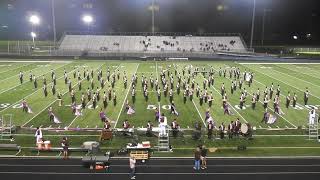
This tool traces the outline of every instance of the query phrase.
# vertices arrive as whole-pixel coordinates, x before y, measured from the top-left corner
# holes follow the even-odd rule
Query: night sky
[[[241,33],[248,45],[249,43],[251,28],[251,18],[253,6],[253,0],[155,0],[156,4],[159,8],[155,15],[155,24],[157,32],[190,32],[213,33]],[[148,9],[151,4],[152,0],[55,0],[56,26],[58,34],[58,40],[64,31],[86,31],[88,27],[83,24],[80,17],[84,14],[92,14],[95,20],[94,24],[89,28],[91,32],[151,32],[151,11]],[[259,46],[261,43],[262,21],[264,12],[266,9],[265,24],[265,44],[269,45],[288,44],[315,45],[320,45],[320,0],[256,0],[256,21],[254,41],[254,45]],[[0,39],[26,39],[30,38],[31,26],[28,21],[28,16],[33,13],[37,13],[41,18],[41,23],[36,29],[40,40],[53,40],[53,34],[51,12],[51,0],[0,0]],[[292,35],[296,35],[300,38],[294,41]],[[305,37],[310,33],[311,37]]]

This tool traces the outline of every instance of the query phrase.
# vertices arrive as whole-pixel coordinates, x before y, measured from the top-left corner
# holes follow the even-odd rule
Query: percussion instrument
[[[246,135],[248,133],[249,129],[248,125],[246,124],[241,124],[240,130],[242,134]]]
[[[104,129],[106,130],[102,130],[100,138],[100,142],[102,140],[111,140],[113,136],[113,135],[112,131],[108,130]]]
[[[49,141],[44,141],[44,149],[49,150],[51,147],[51,142]]]

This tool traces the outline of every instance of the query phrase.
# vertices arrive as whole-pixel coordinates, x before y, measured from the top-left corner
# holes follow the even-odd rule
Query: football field
[[[40,127],[45,128],[102,128],[103,124],[100,119],[99,114],[101,108],[111,121],[111,126],[121,128],[124,120],[128,120],[132,127],[145,127],[149,119],[156,127],[155,114],[156,108],[168,118],[168,124],[176,118],[182,129],[194,128],[195,122],[201,122],[203,126],[208,125],[205,121],[205,112],[209,109],[217,127],[223,122],[227,125],[238,117],[241,122],[250,124],[258,129],[286,129],[307,128],[309,111],[313,107],[317,110],[320,106],[320,64],[266,63],[258,63],[210,61],[186,61],[182,62],[142,61],[88,61],[26,61],[16,62],[4,61],[0,62],[0,115],[13,114],[13,125],[28,128]],[[188,80],[188,68],[193,72],[197,67],[207,73],[199,73],[191,78],[189,85],[194,80],[195,84],[199,84],[200,89],[204,92],[203,81],[208,77],[211,67],[214,73],[214,86],[206,87],[208,94],[213,94],[213,101],[211,109],[207,103],[201,104],[195,92],[192,99],[188,97],[186,103],[183,96],[184,92],[182,85],[180,95],[175,91],[179,73],[183,83]],[[280,88],[280,107],[284,114],[278,115],[273,112],[273,99],[268,104],[268,110],[278,118],[274,124],[267,124],[261,121],[264,113],[263,102],[263,91],[270,88],[273,83],[274,95],[279,84]],[[230,78],[228,73],[231,68],[239,68],[241,72],[240,79],[243,79],[243,72],[253,72],[253,84],[249,87],[247,82],[243,82],[243,88],[247,89],[248,95],[244,108],[239,107],[240,92],[239,87],[232,95],[230,92],[231,84],[234,78]],[[161,72],[165,72],[167,80],[169,80],[168,74],[174,76],[173,100],[179,115],[171,114],[169,94],[166,98],[161,85],[161,98],[159,102],[156,89],[150,87],[150,77],[157,78],[161,84]],[[86,100],[86,106],[82,111],[82,115],[77,116],[72,112],[70,92],[65,81],[65,72],[75,92],[76,104],[80,106],[82,92],[86,98],[88,88],[100,93],[100,98],[95,109],[90,101]],[[222,104],[221,87],[224,82],[231,114],[225,116]],[[51,76],[53,70],[57,79],[56,91],[61,93],[63,104],[59,106],[57,94],[53,95],[51,91]],[[285,107],[286,97],[289,91],[292,96],[297,93],[297,106],[292,108],[292,102],[289,108]],[[261,96],[254,111],[251,107],[251,96],[260,88]],[[131,78],[135,73],[138,77],[135,89],[136,90],[135,103],[132,97],[132,83]],[[148,85],[148,99],[144,98],[142,83],[142,75],[146,78]],[[48,110],[51,106],[55,116],[62,122],[57,124],[49,120]],[[112,98],[107,100],[108,105],[104,110],[102,101],[104,92],[108,93],[111,89]],[[32,113],[23,112],[21,103],[24,98],[31,109]],[[109,68],[110,76],[115,75],[115,83],[112,89],[111,82],[107,80],[107,72]],[[47,80],[48,97],[43,96],[43,78]],[[304,105],[304,93],[307,87],[310,93],[308,104]],[[126,100],[135,111],[135,114],[127,115]],[[101,69],[104,88],[101,88],[101,84],[96,76]],[[34,80],[30,81],[29,77],[30,71],[37,79],[38,86],[34,87]],[[93,79],[90,74],[90,81],[82,74],[93,71]],[[220,68],[227,71],[225,78],[218,73]],[[21,84],[18,76],[20,71],[25,75]],[[125,75],[128,80],[128,87],[124,87],[123,79]],[[76,77],[78,72],[80,73],[80,80]],[[115,93],[116,102],[112,99]],[[78,85],[81,81],[81,91]]]

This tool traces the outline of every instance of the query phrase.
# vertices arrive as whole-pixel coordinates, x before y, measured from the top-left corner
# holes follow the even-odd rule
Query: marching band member
[[[286,97],[286,108],[288,109],[290,105],[291,99],[290,92],[288,92],[288,95]]]
[[[27,103],[25,99],[23,99],[21,104],[22,106],[22,108],[23,112],[30,113],[32,113],[31,109],[29,108]]]
[[[20,70],[19,75],[19,76],[20,84],[24,83],[23,82],[23,74]]]
[[[104,109],[106,109],[108,104],[107,100],[107,96],[105,91],[104,90],[103,97],[103,105]]]
[[[157,107],[155,110],[155,121],[158,122],[159,122],[160,114],[160,113]]]
[[[292,104],[294,108],[296,107],[297,97],[296,93],[294,93],[293,98],[293,104]]]
[[[117,103],[117,97],[114,89],[113,91],[113,103],[115,107]]]
[[[170,106],[171,112],[171,114],[174,114],[178,116],[179,114],[176,109],[176,107],[173,101]]]
[[[130,128],[130,124],[129,124],[128,120],[125,120],[123,123],[123,128],[126,130]]]
[[[176,138],[178,134],[180,126],[179,125],[176,120],[175,118],[174,120],[171,124],[172,131],[173,137],[175,137]]]
[[[59,108],[60,107],[62,106],[62,96],[61,92],[58,92],[57,96]]]
[[[232,115],[232,114],[231,110],[227,101],[223,103],[224,115],[226,114],[231,115]]]
[[[104,129],[109,130],[110,130],[111,126],[110,122],[109,121],[105,121],[104,124]]]
[[[208,139],[212,139],[212,137],[214,126],[213,121],[209,121],[208,123],[207,130],[208,128],[208,133],[207,136],[208,134]]]
[[[241,123],[239,119],[238,117],[234,123],[234,132],[237,137],[239,134],[240,129],[241,125]]]
[[[253,93],[252,98],[252,102],[251,100],[252,104],[252,109],[255,110],[257,99],[255,93]]]
[[[136,91],[134,85],[132,85],[132,89],[131,93],[132,99],[133,104],[135,104],[135,101],[136,97],[135,99],[136,93]]]
[[[228,133],[229,139],[232,139],[234,131],[234,125],[232,120],[231,122],[228,126]]]
[[[105,112],[103,112],[102,107],[99,113],[99,116],[102,122],[106,122],[107,120],[107,118]]]
[[[265,110],[268,106],[268,101],[269,103],[268,97],[266,94],[263,101],[263,107]]]
[[[135,110],[128,104],[127,105],[127,114],[130,115],[135,114]]]
[[[37,127],[36,130],[35,134],[36,140],[36,144],[41,143],[42,143],[42,138],[43,136],[41,128]]]
[[[211,94],[209,96],[208,100],[209,108],[213,107],[212,106],[213,96],[212,91]]]
[[[153,126],[151,122],[152,121],[148,121],[147,126],[146,136],[150,137],[153,136],[152,130]]]
[[[276,95],[279,96],[280,96],[280,91],[281,93],[280,86],[280,85],[277,86]]]
[[[224,135],[225,127],[223,121],[222,123],[219,127],[220,139],[224,139]]]
[[[221,90],[221,95],[223,96],[225,93],[225,87],[224,83],[222,83]]]
[[[308,103],[309,95],[309,91],[307,87],[306,90],[304,93],[304,104],[307,105]]]
[[[169,91],[169,102],[173,103],[173,90],[171,88]]]
[[[269,99],[271,100],[273,96],[274,89],[273,88],[273,83],[272,83],[270,88],[269,89]]]
[[[245,99],[244,94],[245,93],[241,93],[239,106],[242,111],[244,104],[244,97]]]
[[[260,98],[260,89],[258,87],[256,94],[256,101],[259,102]]]

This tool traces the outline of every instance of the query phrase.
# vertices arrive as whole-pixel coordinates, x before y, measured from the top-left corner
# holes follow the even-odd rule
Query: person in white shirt
[[[309,123],[312,127],[314,125],[316,117],[316,113],[314,108],[313,107],[309,113]]]
[[[38,126],[37,129],[35,133],[36,140],[36,144],[41,142],[42,140],[42,136],[43,138],[42,133],[42,132],[40,128]]]
[[[134,156],[131,155],[129,160],[130,170],[130,177],[131,179],[135,179],[135,170],[136,158],[135,160]]]

